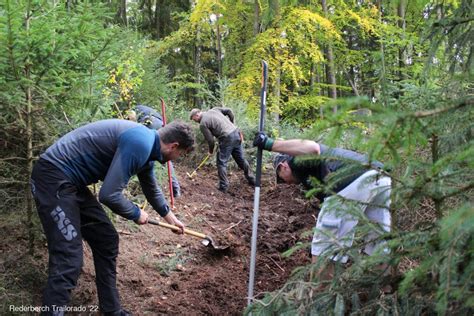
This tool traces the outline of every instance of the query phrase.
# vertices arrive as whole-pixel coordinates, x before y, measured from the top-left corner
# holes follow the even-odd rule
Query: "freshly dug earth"
[[[254,192],[254,188],[248,185],[240,170],[234,169],[229,172],[230,186],[228,194],[217,191],[217,169],[205,166],[192,180],[186,176],[186,170],[176,167],[182,188],[182,196],[175,200],[175,212],[188,228],[210,235],[219,244],[229,244],[231,248],[222,252],[217,252],[201,244],[199,239],[191,236],[174,234],[168,229],[152,225],[139,226],[118,217],[114,221],[120,236],[120,254],[118,260],[118,285],[123,307],[136,315],[151,314],[198,315],[211,314],[216,315],[241,314],[246,307],[247,299]],[[261,193],[257,257],[254,293],[262,297],[264,292],[277,290],[285,283],[294,268],[310,263],[309,251],[298,251],[288,258],[284,258],[280,255],[300,241],[309,241],[300,235],[313,227],[318,208],[303,197],[296,186],[276,185],[272,168],[263,173]],[[97,304],[93,263],[90,250],[85,246],[84,266],[77,288],[73,291],[71,306],[87,306]],[[31,288],[38,302],[39,306],[41,287]],[[40,251],[45,267],[47,250],[45,244]],[[155,219],[161,219],[153,209],[147,207],[147,212]]]

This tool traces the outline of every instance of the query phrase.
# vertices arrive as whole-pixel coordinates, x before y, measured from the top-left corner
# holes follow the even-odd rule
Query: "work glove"
[[[255,136],[253,143],[253,146],[256,147],[261,148],[259,149],[271,151],[273,146],[274,141],[273,139],[268,137],[264,132],[258,132]]]

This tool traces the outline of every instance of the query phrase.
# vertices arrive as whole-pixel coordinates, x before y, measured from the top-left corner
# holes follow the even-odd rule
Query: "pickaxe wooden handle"
[[[161,226],[175,231],[179,231],[181,230],[179,227],[163,222],[151,219],[148,219],[148,223],[155,225]],[[197,232],[192,230],[186,229],[184,229],[184,233],[192,236],[197,237],[201,239],[206,239],[208,238],[205,234]]]

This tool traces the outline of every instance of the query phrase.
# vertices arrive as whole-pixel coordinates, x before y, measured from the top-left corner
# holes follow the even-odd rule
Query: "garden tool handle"
[[[161,226],[173,230],[177,231],[181,230],[180,228],[174,225],[151,219],[150,220],[149,218],[148,223],[155,225]],[[189,235],[203,239],[206,239],[207,237],[206,235],[192,230],[186,229],[184,229],[184,233]]]
[[[197,172],[206,162],[209,158],[210,156],[209,152],[206,156],[194,171],[189,175],[188,176],[192,178]]]
[[[206,162],[209,158],[210,156],[209,152],[204,159],[200,164],[197,169],[201,168]]]

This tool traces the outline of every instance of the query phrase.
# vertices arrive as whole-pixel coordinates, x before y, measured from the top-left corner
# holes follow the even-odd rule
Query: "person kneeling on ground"
[[[148,106],[144,105],[137,105],[134,110],[128,110],[126,113],[126,119],[143,124],[144,125],[151,129],[157,130],[163,127],[163,120],[162,115],[152,108]],[[170,160],[170,166],[172,177],[172,188],[174,197],[181,197],[181,188],[178,180],[175,173],[173,164]]]
[[[256,136],[253,143],[258,148],[279,153],[274,158],[273,164],[276,171],[277,182],[284,182],[290,184],[301,184],[307,189],[314,188],[314,179],[324,185],[331,183],[330,191],[325,191],[318,194],[318,198],[323,202],[316,224],[316,228],[312,241],[311,251],[313,264],[324,253],[351,246],[354,238],[355,228],[362,216],[378,224],[382,231],[389,232],[391,225],[390,203],[391,183],[391,178],[381,173],[383,166],[379,161],[369,161],[367,156],[356,152],[339,148],[331,148],[313,141],[297,139],[287,140],[273,140],[264,133],[260,132]],[[385,241],[374,242],[381,234],[372,229],[366,236],[364,252],[370,255],[377,249],[388,252]],[[334,267],[332,263],[320,276],[324,279],[332,278]],[[339,253],[332,257],[333,261],[346,263],[348,259],[347,255]]]
[[[223,192],[227,192],[229,184],[227,176],[227,164],[231,155],[239,167],[244,171],[244,175],[251,187],[255,185],[255,180],[251,173],[249,164],[245,158],[242,143],[242,137],[239,129],[234,124],[234,115],[231,109],[227,108],[214,107],[210,110],[203,112],[199,109],[193,109],[190,113],[190,119],[200,124],[200,129],[209,145],[209,155],[213,154],[215,144],[214,137],[218,138],[219,144],[219,149],[216,156],[219,180],[218,189]]]
[[[116,261],[119,250],[119,235],[101,205],[87,186],[101,180],[103,181],[99,194],[99,201],[107,206],[115,213],[140,225],[148,223],[148,214],[125,197],[122,192],[133,175],[137,175],[144,194],[148,202],[169,224],[177,226],[184,232],[185,225],[179,221],[170,209],[156,180],[153,172],[154,160],[163,163],[176,159],[193,149],[194,137],[190,126],[181,122],[174,122],[157,131],[148,129],[141,124],[125,120],[111,119],[88,124],[70,132],[62,137],[42,154],[34,166],[31,178],[31,189],[48,243],[49,257],[48,281],[43,293],[43,306],[50,311],[43,314],[63,315],[70,300],[70,292],[76,286],[83,262],[83,239],[87,241],[91,248],[96,272],[96,282],[100,311],[105,315],[130,315],[122,309],[116,284]]]

